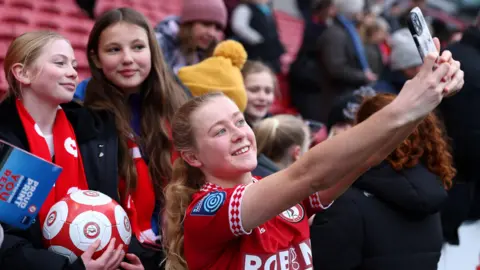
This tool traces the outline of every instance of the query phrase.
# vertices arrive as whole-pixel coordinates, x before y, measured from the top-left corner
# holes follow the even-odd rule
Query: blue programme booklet
[[[50,162],[0,140],[0,221],[16,228],[25,229],[29,227],[35,219],[41,207],[62,171],[62,168]]]

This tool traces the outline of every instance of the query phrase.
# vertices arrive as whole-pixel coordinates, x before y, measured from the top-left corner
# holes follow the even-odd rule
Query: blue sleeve
[[[91,78],[90,78],[83,80],[77,87],[74,96],[74,98],[75,100],[84,101],[85,96],[86,92],[86,88]]]

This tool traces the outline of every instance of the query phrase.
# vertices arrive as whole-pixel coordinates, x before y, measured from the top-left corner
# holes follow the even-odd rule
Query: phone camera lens
[[[413,18],[412,19],[415,30],[415,32],[419,35],[421,34],[423,29],[422,26],[422,25],[419,18],[417,14],[413,14]]]

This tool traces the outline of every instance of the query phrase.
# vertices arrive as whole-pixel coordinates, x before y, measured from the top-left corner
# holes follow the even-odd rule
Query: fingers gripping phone
[[[432,52],[438,52],[434,42],[428,26],[421,10],[419,7],[416,7],[410,11],[408,19],[408,27],[412,35],[417,48],[423,61],[428,54]]]

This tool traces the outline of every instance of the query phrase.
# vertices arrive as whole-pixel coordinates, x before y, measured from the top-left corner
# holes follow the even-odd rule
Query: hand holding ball
[[[107,248],[111,239],[115,239],[115,248],[117,248],[121,243],[126,254],[131,238],[131,225],[125,210],[117,203],[109,197],[101,192],[88,190],[80,190],[70,194],[52,206],[45,220],[42,228],[45,247],[51,251],[68,257],[71,263],[79,257],[98,239],[100,243],[97,248],[92,257],[94,259],[99,258]]]

